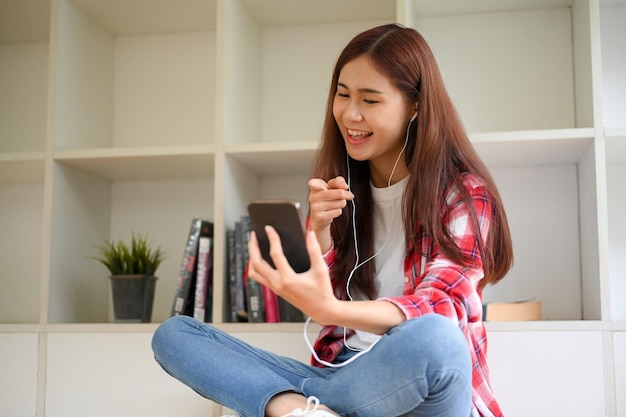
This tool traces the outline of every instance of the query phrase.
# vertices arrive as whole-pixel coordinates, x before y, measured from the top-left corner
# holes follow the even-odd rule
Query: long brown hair
[[[489,172],[470,142],[455,108],[445,88],[437,63],[426,41],[416,30],[396,24],[390,24],[373,28],[358,35],[344,48],[335,65],[329,93],[321,144],[313,171],[313,177],[328,180],[339,175],[347,177],[349,163],[351,188],[358,208],[355,216],[359,242],[359,260],[367,259],[373,252],[373,202],[370,187],[370,174],[368,162],[354,160],[348,156],[343,139],[333,115],[333,102],[336,94],[339,75],[345,64],[365,54],[381,74],[385,76],[402,92],[409,103],[417,103],[417,120],[410,127],[405,159],[410,175],[403,199],[403,217],[408,255],[421,249],[417,245],[423,231],[455,262],[469,266],[470,259],[455,243],[442,219],[447,206],[446,195],[452,189],[457,190],[470,209],[478,246],[481,252],[485,276],[480,285],[495,283],[504,277],[513,262],[512,244],[507,220],[499,193]],[[340,216],[332,222],[331,228],[335,249],[334,279],[344,283],[354,266],[356,258],[352,230],[352,207],[350,203]],[[492,216],[487,241],[483,243],[474,207],[462,180],[464,173],[471,173],[482,179],[488,190],[492,206]],[[374,262],[367,262],[354,273],[353,286],[372,299],[377,296],[374,281]]]

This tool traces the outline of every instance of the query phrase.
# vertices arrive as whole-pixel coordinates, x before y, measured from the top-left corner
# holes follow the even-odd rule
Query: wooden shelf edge
[[[495,132],[484,132],[470,133],[469,136],[472,143],[489,143],[493,142],[497,143],[531,141],[550,141],[555,140],[590,139],[595,136],[595,128],[572,128],[554,129],[532,130],[507,131]]]
[[[70,323],[46,324],[42,323],[24,324],[0,323],[0,334],[23,333],[45,333],[49,334],[70,333],[153,333],[161,323]],[[532,321],[510,322],[485,322],[487,333],[506,332],[568,332],[573,331],[588,332],[626,332],[626,321],[617,321],[574,320],[570,321]],[[233,334],[250,333],[302,333],[304,329],[304,323],[213,323],[216,327]],[[308,325],[307,334],[317,334],[322,327],[314,323]]]
[[[175,146],[153,147],[130,147],[81,149],[61,150],[54,151],[53,156],[55,160],[62,161],[79,160],[92,159],[131,158],[141,158],[176,156],[192,155],[196,156],[201,155],[205,155],[209,156],[215,154],[215,147],[212,145],[191,145],[189,146]]]
[[[551,331],[549,332],[562,331],[609,331],[614,330],[615,322],[590,320],[572,320],[554,321],[543,320],[539,321],[522,321],[516,322],[512,321],[508,322],[485,322],[487,332],[518,332],[523,331],[532,332]]]
[[[50,334],[63,333],[153,333],[161,323],[76,323],[20,324],[0,323],[0,334],[13,333],[46,333]],[[229,333],[302,333],[304,328],[304,323],[213,323],[213,325]],[[308,327],[308,333],[317,333],[320,329],[319,325],[312,323]]]

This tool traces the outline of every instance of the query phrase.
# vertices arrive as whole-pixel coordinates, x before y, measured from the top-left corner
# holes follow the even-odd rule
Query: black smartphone
[[[269,254],[269,241],[264,229],[267,224],[271,226],[279,233],[284,253],[291,267],[298,273],[304,272],[310,269],[310,261],[306,247],[303,219],[298,202],[290,200],[254,200],[249,203],[248,210],[252,227],[256,234],[262,256],[270,265],[275,266]]]

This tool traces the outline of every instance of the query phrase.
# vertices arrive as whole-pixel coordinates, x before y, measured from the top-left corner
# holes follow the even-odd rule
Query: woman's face
[[[367,56],[363,55],[344,65],[339,74],[337,90],[333,103],[333,115],[343,137],[348,154],[355,160],[369,161],[373,184],[378,187],[386,186],[394,165],[404,145],[407,126],[415,110],[415,104],[406,102],[403,94],[388,79],[375,69]],[[408,172],[403,158],[400,159],[392,184],[404,177]]]

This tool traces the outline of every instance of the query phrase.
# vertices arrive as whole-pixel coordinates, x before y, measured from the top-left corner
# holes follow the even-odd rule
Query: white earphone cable
[[[354,198],[351,202],[353,208],[352,217],[353,236],[355,247],[355,253],[356,257],[355,264],[346,281],[346,294],[349,300],[353,302],[353,298],[350,292],[350,285],[354,274],[356,270],[379,255],[385,247],[389,241],[391,232],[391,227],[395,215],[394,200],[391,198],[391,215],[389,219],[386,238],[381,247],[371,256],[362,262],[359,262],[359,255],[356,225],[356,206]],[[370,351],[375,344],[381,339],[380,337],[373,341],[371,345],[365,350],[354,348],[349,345],[347,339],[347,328],[343,328],[344,345],[349,349],[358,353],[347,360],[343,362],[334,364],[320,359],[314,349],[308,337],[307,331],[310,318],[307,318],[304,325],[304,335],[305,341],[315,360],[321,364],[331,367],[341,367],[350,363],[362,355]],[[407,126],[404,144],[396,159],[387,182],[387,189],[391,197],[391,182],[402,155],[406,149],[408,142],[408,138],[411,122],[416,119],[413,117]],[[346,153],[347,177],[348,189],[351,190],[351,180],[349,159],[349,155]]]

